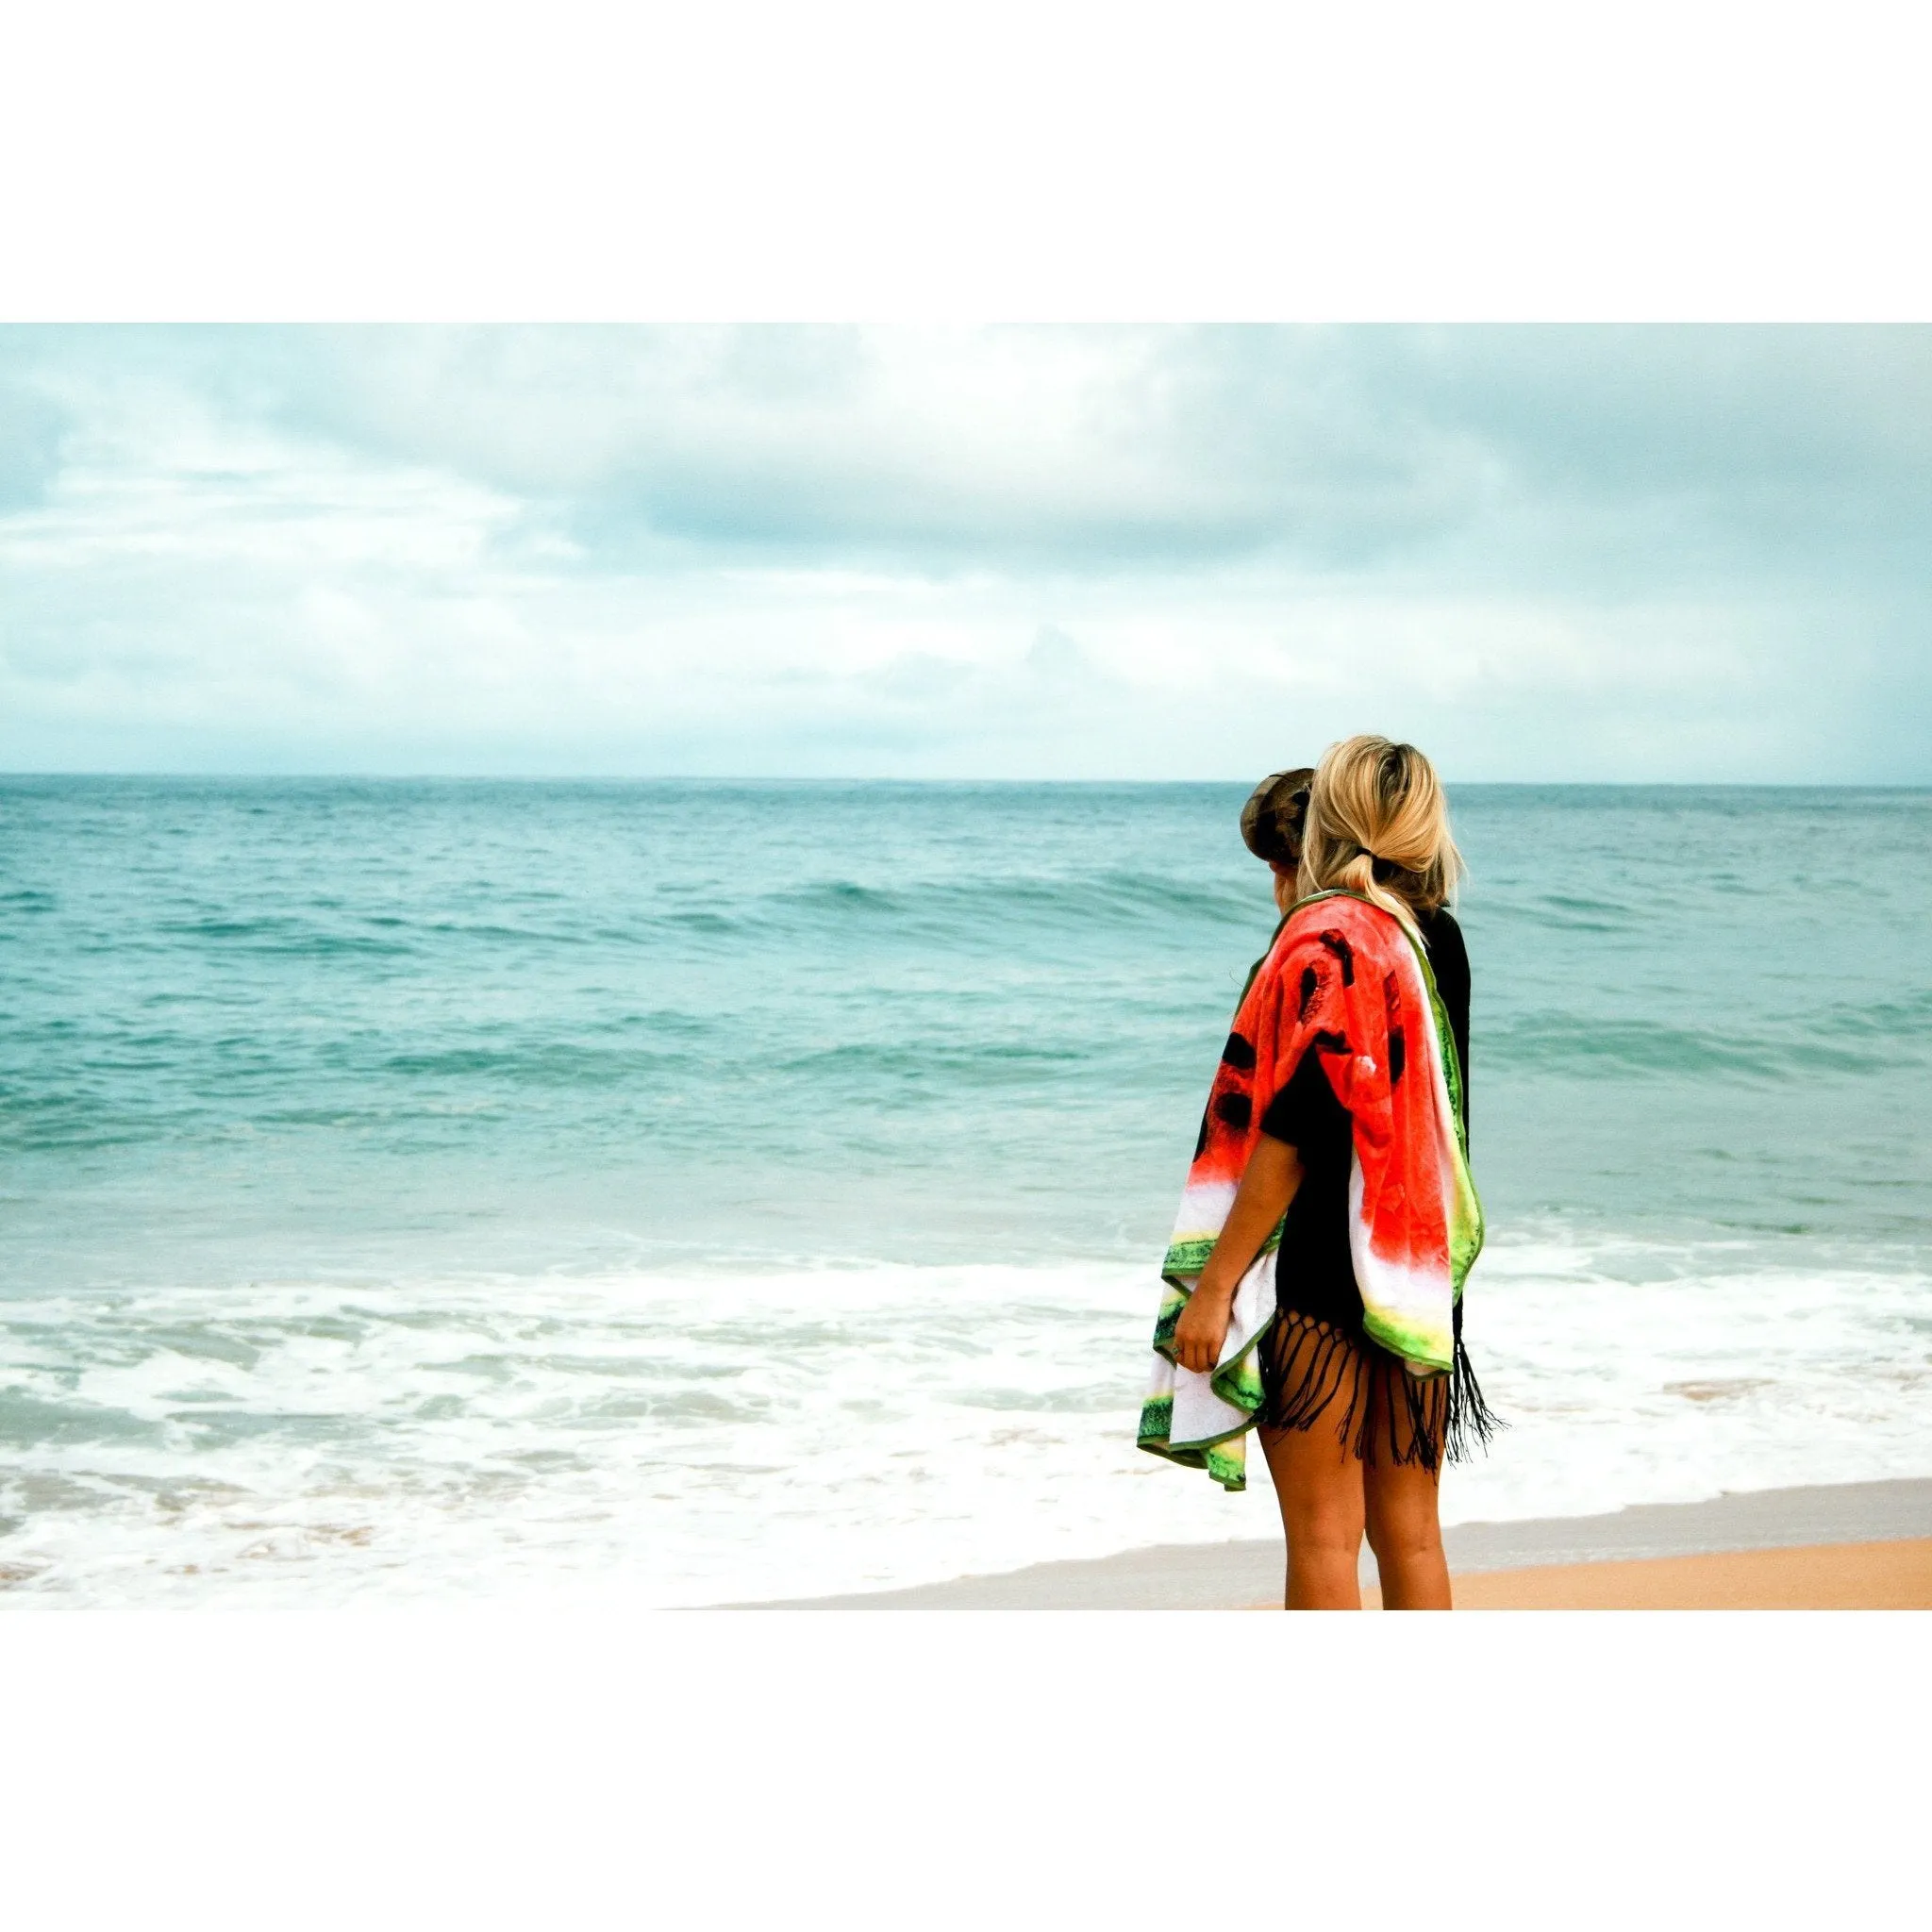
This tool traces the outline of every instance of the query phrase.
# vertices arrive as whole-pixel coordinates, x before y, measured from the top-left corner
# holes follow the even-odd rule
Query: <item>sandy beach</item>
[[[1737,1492],[1693,1503],[1639,1506],[1606,1515],[1452,1525],[1444,1531],[1458,1607],[1476,1609],[1932,1609],[1932,1478]],[[1279,1541],[1169,1545],[1085,1561],[1054,1563],[916,1588],[736,1607],[829,1609],[1254,1609],[1278,1605],[1284,1558]],[[1364,1552],[1364,1606],[1376,1606],[1373,1558]]]
[[[1805,1546],[1621,1562],[1551,1566],[1463,1574],[1454,1579],[1457,1607],[1471,1609],[1932,1609],[1932,1538],[1907,1541]],[[1364,1607],[1379,1607],[1378,1592],[1364,1589]]]

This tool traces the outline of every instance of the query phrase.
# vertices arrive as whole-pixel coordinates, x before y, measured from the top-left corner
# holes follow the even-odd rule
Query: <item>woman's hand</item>
[[[1199,1373],[1209,1373],[1217,1363],[1230,1322],[1233,1297],[1231,1289],[1217,1291],[1198,1285],[1179,1316],[1174,1334],[1175,1357],[1179,1366]]]
[[[1178,1367],[1208,1374],[1217,1365],[1226,1337],[1234,1298],[1241,1276],[1279,1221],[1299,1187],[1303,1172],[1295,1148],[1265,1133],[1258,1136],[1221,1234],[1176,1324],[1174,1345]]]

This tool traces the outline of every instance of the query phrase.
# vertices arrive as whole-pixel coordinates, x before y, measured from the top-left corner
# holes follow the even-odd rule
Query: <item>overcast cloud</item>
[[[25,769],[1250,777],[1354,728],[1414,737],[1457,778],[1932,781],[1932,330],[1322,328],[1271,329],[0,330],[0,767]]]

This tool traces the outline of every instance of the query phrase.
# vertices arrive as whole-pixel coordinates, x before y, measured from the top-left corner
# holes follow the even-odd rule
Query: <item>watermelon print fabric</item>
[[[1174,1359],[1174,1330],[1225,1221],[1270,1102],[1311,1051],[1352,1122],[1349,1244],[1368,1337],[1424,1378],[1452,1373],[1456,1363],[1455,1306],[1484,1239],[1480,1205],[1468,1169],[1456,1043],[1424,948],[1393,915],[1355,892],[1315,894],[1293,907],[1245,989],[1210,1093],[1162,1273],[1164,1291],[1154,1335],[1155,1360],[1138,1430],[1140,1447],[1208,1473],[1230,1491],[1245,1488],[1245,1437],[1263,1401],[1257,1345],[1274,1321],[1276,1230],[1240,1280],[1221,1358],[1209,1374],[1180,1369]]]

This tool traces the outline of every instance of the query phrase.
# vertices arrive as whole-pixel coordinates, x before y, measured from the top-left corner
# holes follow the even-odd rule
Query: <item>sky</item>
[[[1253,779],[1358,729],[1412,740],[1454,780],[1932,783],[1932,328],[1531,326],[290,328],[0,327],[0,771]]]

